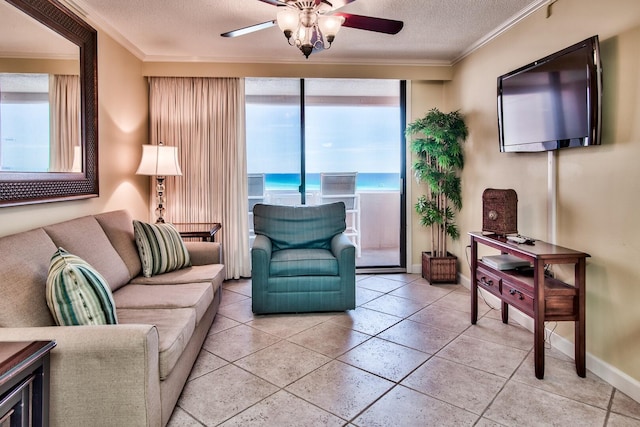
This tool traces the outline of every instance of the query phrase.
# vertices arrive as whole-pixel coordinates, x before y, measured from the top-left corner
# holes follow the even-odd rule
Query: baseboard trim
[[[586,365],[587,369],[611,385],[636,401],[640,403],[640,381],[639,381],[606,362],[587,352],[586,355]],[[575,360],[574,353],[574,343],[567,339],[546,328],[547,335],[549,338],[550,345],[573,360]],[[534,325],[533,319],[510,306],[509,317],[533,333]],[[500,307],[500,300],[493,295],[487,292],[482,293],[485,300],[494,307]],[[468,278],[458,273],[458,283],[470,290],[470,282]]]

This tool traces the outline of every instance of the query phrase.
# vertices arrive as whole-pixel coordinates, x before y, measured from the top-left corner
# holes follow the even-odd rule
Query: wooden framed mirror
[[[17,12],[21,15],[15,18],[9,26],[3,25],[0,34],[1,43],[12,41],[19,46],[25,37],[15,37],[22,31],[14,21],[20,21],[29,26],[37,25],[43,27],[28,31],[29,35],[42,31],[51,34],[47,38],[62,38],[76,46],[78,54],[79,96],[79,133],[75,154],[77,165],[72,169],[25,170],[4,170],[0,164],[0,207],[97,197],[99,193],[98,165],[97,34],[95,30],[63,5],[55,0],[2,0],[0,6],[13,13]],[[21,74],[31,73],[35,63],[42,62],[42,58],[30,58],[27,52],[7,52],[12,48],[0,45],[0,72]],[[51,119],[50,126],[53,128],[63,124]],[[0,144],[0,162],[2,159],[2,148]],[[3,31],[11,31],[11,35],[5,35]]]

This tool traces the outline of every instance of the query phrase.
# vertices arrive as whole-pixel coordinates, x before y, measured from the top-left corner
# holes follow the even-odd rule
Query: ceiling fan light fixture
[[[277,23],[279,27],[285,34],[285,35],[290,34],[286,37],[289,39],[299,24],[299,16],[298,12],[293,9],[285,8],[277,13]]]
[[[332,43],[336,35],[341,28],[345,20],[345,18],[341,16],[331,15],[333,16],[319,16],[319,20],[318,24],[320,29],[320,31],[330,44]]]
[[[329,49],[342,25],[345,21],[345,18],[341,16],[327,15],[321,13],[320,8],[321,2],[317,3],[313,1],[306,2],[300,1],[287,2],[287,7],[277,13],[276,21],[280,29],[284,34],[287,39],[289,44],[300,49],[306,58],[315,50]]]

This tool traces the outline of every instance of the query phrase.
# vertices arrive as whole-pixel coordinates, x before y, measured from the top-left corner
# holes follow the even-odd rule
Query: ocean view
[[[400,191],[400,175],[396,173],[358,173],[356,186],[358,191]],[[265,174],[265,186],[267,191],[281,191],[285,190],[292,191],[297,191],[300,184],[300,174]],[[306,183],[307,191],[320,191],[320,173],[315,174],[307,174]]]

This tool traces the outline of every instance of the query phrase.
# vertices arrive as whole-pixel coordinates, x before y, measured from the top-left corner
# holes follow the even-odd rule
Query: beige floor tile
[[[411,299],[426,305],[430,304],[451,293],[451,291],[449,290],[426,284],[410,283],[389,293],[395,296]]]
[[[332,361],[287,387],[286,390],[317,406],[346,420],[351,419],[363,410],[392,387],[394,383],[341,362],[337,361]]]
[[[303,348],[287,341],[282,341],[234,362],[236,365],[280,387],[285,387],[321,366],[331,361],[332,359],[314,351]]]
[[[611,410],[620,414],[638,419],[640,421],[640,403],[635,401],[625,394],[620,391],[616,391],[614,395]]]
[[[341,356],[337,359],[339,360],[395,382],[399,381],[423,363],[430,357],[428,354],[415,350],[387,341],[376,338],[372,338]]]
[[[303,426],[308,427],[341,426],[345,424],[345,421],[289,393],[285,391],[280,391],[220,425],[223,427],[249,427],[253,426],[260,427],[268,426],[287,427],[296,427]]]
[[[443,308],[448,308],[469,313],[471,312],[471,308],[470,295],[457,292],[451,292],[433,304],[437,306]],[[484,304],[480,303],[481,299],[479,299],[478,306],[478,316],[480,317],[484,315],[490,308]]]
[[[503,425],[494,421],[486,419],[487,418],[482,418],[473,426],[476,427],[502,427]]]
[[[394,316],[365,308],[359,307],[354,310],[350,310],[336,315],[330,319],[330,322],[370,335],[375,335],[401,321],[401,317]]]
[[[215,318],[211,327],[208,332],[209,336],[211,334],[217,333],[230,328],[235,327],[241,324],[241,323],[229,318],[222,315],[218,313]]]
[[[405,282],[396,280],[387,279],[381,276],[375,275],[367,278],[358,282],[358,286],[364,288],[384,293],[390,292],[404,285]]]
[[[517,382],[509,382],[498,395],[484,415],[488,419],[498,422],[506,426],[572,426],[603,426],[606,414],[605,410],[581,403]]]
[[[228,364],[228,362],[212,354],[208,351],[202,348],[191,371],[190,375],[188,379],[189,381],[218,369]]]
[[[558,359],[545,357],[545,371],[543,380],[538,380],[535,376],[533,351],[513,376],[513,380],[556,394],[575,400],[605,409],[608,407],[613,391],[613,387],[587,370],[587,378],[582,378],[577,375],[574,361],[562,361]]]
[[[166,427],[202,427],[203,425],[188,414],[183,410],[181,408],[177,407],[174,411]]]
[[[325,322],[304,331],[289,338],[288,341],[298,344],[308,349],[316,351],[330,357],[335,358],[360,344],[370,338],[371,336],[341,326],[332,322]]]
[[[389,295],[384,295],[363,305],[363,307],[369,309],[404,318],[411,315],[424,308],[425,304],[405,298]]]
[[[561,425],[566,426],[640,426],[640,404],[589,372],[586,379],[577,376],[572,358],[549,346],[545,350],[545,378],[537,381],[533,372],[533,334],[516,324],[502,325],[499,310],[492,310],[479,298],[479,319],[475,327],[470,324],[470,293],[461,285],[431,285],[417,274],[357,275],[356,297],[358,308],[344,313],[325,313],[254,315],[251,311],[251,280],[230,280],[223,284],[222,304],[168,426],[172,427],[255,426],[342,426],[349,427],[474,425],[480,427]]]
[[[376,276],[386,279],[397,281],[405,283],[410,283],[415,281],[421,278],[419,274],[399,273],[392,274],[380,274]]]
[[[247,323],[247,325],[273,335],[283,338],[287,338],[312,327],[329,320],[336,315],[333,313],[306,313],[304,314],[280,314],[256,315],[253,320]]]
[[[222,290],[220,307],[239,302],[250,298],[245,295],[228,290],[223,288]]]
[[[611,413],[607,422],[607,427],[636,427],[640,426],[640,421],[639,419],[626,416],[614,413]]]
[[[472,426],[477,418],[476,415],[433,398],[401,386],[397,386],[377,401],[361,415],[354,420],[353,424],[364,427],[395,427],[399,426],[407,427],[444,426]]]
[[[279,341],[281,339],[245,325],[240,325],[233,328],[225,330],[216,334],[209,335],[203,344],[203,348],[215,355],[220,357],[228,361],[234,361],[267,347]]]
[[[219,313],[226,317],[239,322],[244,323],[253,320],[254,316],[252,311],[251,302],[252,301],[250,298],[241,301],[226,305],[221,305],[219,309]]]
[[[532,333],[523,327],[515,323],[504,324],[501,320],[493,319],[484,317],[478,320],[475,326],[473,325],[464,331],[463,335],[517,348],[523,350],[528,351],[532,349],[534,337]]]
[[[361,306],[383,295],[383,292],[376,291],[358,286],[356,286],[356,305]]]
[[[416,322],[405,320],[378,335],[377,337],[430,354],[434,354],[440,350],[458,335],[454,332],[432,327]]]
[[[523,361],[527,355],[526,351],[461,335],[449,344],[438,353],[438,356],[443,358],[485,371],[506,378],[510,377],[517,368]]]
[[[439,307],[434,305],[430,305],[409,317],[410,320],[425,324],[429,326],[447,330],[458,333],[462,332],[471,326],[470,318],[470,314],[466,312]]]
[[[506,382],[506,379],[486,372],[440,358],[435,356],[421,366],[404,380],[401,384],[415,390],[480,415],[488,406]]]
[[[239,280],[231,280],[223,282],[223,289],[231,291],[250,297],[252,296],[251,280],[245,279],[241,279]]]
[[[279,390],[277,387],[233,365],[227,365],[212,373],[205,375],[187,383],[179,400],[178,405],[196,419],[207,426],[214,426],[234,416]]]
[[[495,319],[500,320],[502,319],[501,315],[502,316],[500,307],[490,307],[491,309],[485,313],[483,317]],[[478,298],[478,304],[481,305],[485,305],[482,299]]]

